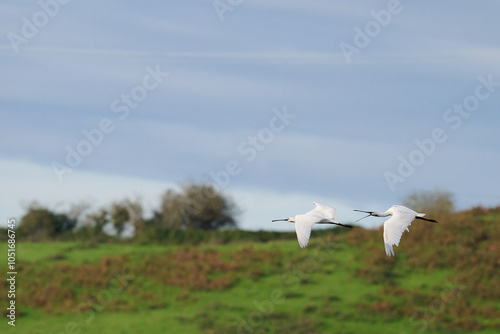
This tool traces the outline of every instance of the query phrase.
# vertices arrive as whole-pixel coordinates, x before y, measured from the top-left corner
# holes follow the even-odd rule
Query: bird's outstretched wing
[[[300,247],[303,248],[307,246],[311,233],[312,226],[317,223],[335,223],[339,225],[337,216],[335,208],[325,205],[319,203],[313,202],[316,208],[302,215],[297,215],[295,218],[295,227],[298,240]],[[344,225],[343,226],[349,227],[351,226]]]
[[[296,222],[295,226],[298,242],[301,248],[302,248],[306,247],[309,241],[310,236],[311,232],[311,227],[304,224],[297,224]]]
[[[295,227],[296,232],[298,241],[301,248],[307,247],[309,241],[312,228],[313,225],[321,220],[323,217],[310,212],[302,215],[296,216]]]
[[[306,215],[313,215],[319,217],[319,220],[316,222],[334,222],[338,223],[338,219],[336,213],[336,209],[332,207],[315,202],[312,203],[315,205],[315,209],[312,210],[306,213]]]
[[[405,230],[410,226],[416,215],[414,211],[407,209],[410,211],[404,210],[398,210],[394,212],[391,218],[387,220],[384,224],[384,238],[385,248],[387,256],[391,256],[394,255],[393,246],[394,245],[398,246],[402,235]]]

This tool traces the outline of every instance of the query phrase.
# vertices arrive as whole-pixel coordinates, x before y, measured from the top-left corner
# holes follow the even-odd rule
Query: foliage
[[[145,219],[141,198],[126,198],[120,201],[115,201],[111,205],[92,211],[89,203],[85,202],[68,204],[69,209],[64,212],[55,212],[34,202],[28,208],[19,225],[19,237],[34,241],[53,240],[93,240],[99,242],[108,242],[113,239],[104,233],[104,229],[107,224],[112,224],[116,232],[116,240],[122,242],[123,233],[128,224],[134,227],[134,236],[136,240],[144,240],[143,234],[146,233],[151,240],[160,240],[155,236],[155,232],[162,236],[169,236],[176,235],[184,237],[182,233],[171,234],[170,230],[196,230],[205,231],[236,228],[236,215],[238,210],[235,204],[229,197],[217,192],[211,184],[199,184],[191,182],[183,185],[180,192],[169,189],[162,196],[159,210],[154,210],[154,216],[149,219]]]
[[[109,218],[109,214],[107,210],[105,209],[100,209],[100,210],[94,213],[92,213],[87,216],[90,222],[89,226],[85,226],[91,231],[92,236],[97,237],[98,237],[103,234],[103,230],[104,226],[110,222]]]
[[[124,242],[110,236],[110,244],[100,244],[91,238],[84,242],[52,242],[31,243],[19,238],[16,244],[18,280],[16,302],[20,333],[64,332],[68,321],[77,322],[81,330],[91,314],[93,318],[84,332],[133,333],[141,329],[153,333],[171,331],[186,333],[330,333],[378,333],[425,332],[430,334],[443,333],[497,333],[500,329],[500,207],[488,209],[478,207],[465,211],[440,215],[438,224],[415,220],[403,234],[400,246],[395,248],[396,257],[385,256],[381,228],[369,229],[364,228],[315,230],[308,248],[299,249],[295,234],[261,231],[254,232],[234,230],[170,229],[155,223],[145,224],[142,235]],[[34,206],[25,221],[20,224],[20,232],[34,220],[60,232],[46,238],[77,236],[92,229],[65,230],[50,210]],[[98,234],[101,227],[112,219],[111,210],[103,209],[86,215],[97,225],[89,224]],[[0,282],[0,304],[7,304],[7,280]],[[7,272],[5,264],[0,264],[0,271]],[[43,240],[39,233],[33,240]]]
[[[159,214],[160,225],[173,229],[191,229],[212,230],[224,228],[232,228],[236,227],[236,221],[234,217],[237,211],[236,206],[231,199],[217,192],[215,188],[210,184],[197,184],[192,182],[183,185],[181,193],[173,190],[169,190],[162,196],[161,211]]]
[[[52,239],[63,234],[66,234],[70,232],[75,228],[77,221],[69,217],[65,214],[57,214],[45,208],[40,207],[36,205],[32,205],[28,208],[28,212],[21,218],[19,229],[19,234],[24,237],[34,241]]]
[[[414,210],[415,211],[425,213],[429,215],[443,215],[450,214],[454,209],[453,197],[452,193],[437,189],[432,191],[425,191],[415,192],[409,195],[404,199],[403,204],[404,205]]]
[[[500,262],[498,255],[500,248],[500,208],[488,209],[480,207],[441,217],[438,225],[415,220],[403,236],[394,258],[385,257],[381,229],[349,229],[315,230],[309,247],[300,249],[293,233],[249,232],[239,231],[161,230],[170,232],[161,243],[147,242],[148,228],[137,243],[103,245],[96,243],[39,243],[19,242],[18,273],[22,280],[16,295],[20,321],[29,333],[64,332],[64,325],[70,320],[82,325],[90,314],[96,318],[85,330],[89,332],[137,332],[130,325],[136,320],[139,327],[147,325],[147,332],[158,333],[174,328],[176,332],[199,333],[280,333],[284,332],[325,333],[329,332],[398,333],[404,332],[449,333],[475,332],[494,333],[500,329]],[[0,303],[6,303],[7,283],[4,279],[0,284]],[[7,271],[0,263],[0,270]]]
[[[380,256],[370,251],[364,253],[364,265],[358,273],[368,282],[379,281],[387,276],[387,272],[382,269],[395,262],[408,271],[419,271],[427,273],[436,270],[445,270],[454,273],[445,279],[442,287],[432,290],[426,294],[396,287],[392,284],[402,278],[396,276],[386,280],[388,284],[378,295],[383,297],[377,299],[375,303],[362,303],[358,306],[364,310],[369,309],[377,314],[396,315],[404,315],[410,317],[417,328],[438,329],[436,322],[449,329],[460,328],[468,330],[479,330],[484,328],[479,319],[491,319],[500,317],[500,309],[488,306],[497,304],[500,299],[500,259],[497,254],[500,249],[500,207],[489,209],[479,207],[443,217],[438,224],[414,221],[410,227],[410,234],[403,233],[401,245],[396,249],[396,259],[385,259],[385,265],[376,259]],[[381,231],[358,231],[349,236],[350,243],[359,247],[362,243],[371,248],[372,242],[377,240],[381,245]],[[393,303],[397,300],[407,308],[402,309]],[[397,272],[398,265],[390,269],[389,274]],[[481,304],[471,305],[473,299],[481,300]],[[421,304],[427,305],[422,311]],[[447,310],[438,312],[434,309]],[[356,236],[361,236],[360,242]],[[500,328],[500,323],[495,327]]]
[[[111,220],[116,231],[118,236],[122,236],[125,226],[125,224],[129,221],[130,217],[130,214],[127,207],[123,204],[118,203],[114,203],[111,208]]]
[[[136,270],[137,275],[145,275],[164,285],[182,287],[191,290],[218,290],[227,288],[234,284],[236,279],[252,276],[255,280],[256,269],[262,275],[262,266],[276,258],[278,252],[270,252],[262,250],[256,250],[252,247],[247,247],[236,251],[227,259],[223,259],[223,254],[219,251],[212,249],[201,251],[195,248],[180,248],[175,252],[161,256],[147,257]]]
[[[155,243],[160,244],[180,245],[184,244],[197,245],[204,243],[215,244],[225,244],[242,241],[267,242],[281,240],[296,240],[296,236],[295,232],[288,232],[258,231],[228,230],[208,231],[192,229],[172,229],[154,225],[146,227],[142,236],[135,239],[138,243],[151,244]],[[322,233],[334,233],[332,228],[332,231],[326,231]]]
[[[141,236],[143,232],[144,228],[143,207],[142,209],[141,200],[139,196],[134,199],[128,199],[128,198],[123,201],[123,204],[126,208],[129,214],[129,222],[133,225],[134,229],[134,236]]]

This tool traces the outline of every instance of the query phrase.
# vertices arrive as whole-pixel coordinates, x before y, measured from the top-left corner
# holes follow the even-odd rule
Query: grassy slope
[[[189,250],[184,246],[121,244],[100,244],[89,246],[74,242],[36,243],[18,243],[17,260],[22,270],[18,275],[18,295],[23,295],[23,291],[39,291],[69,270],[61,264],[79,268],[87,266],[89,271],[80,273],[88,286],[80,286],[67,277],[56,284],[67,288],[74,302],[61,307],[64,296],[56,300],[52,308],[34,307],[27,296],[18,300],[19,308],[23,313],[14,329],[4,321],[0,328],[17,333],[231,333],[399,333],[498,333],[500,308],[498,298],[480,297],[481,291],[465,279],[457,281],[461,274],[470,271],[469,263],[430,262],[440,246],[454,248],[456,240],[443,239],[442,243],[423,242],[430,258],[415,259],[413,251],[426,253],[408,240],[412,237],[427,241],[429,232],[414,227],[411,235],[404,234],[402,245],[396,249],[397,260],[385,258],[379,231],[360,231],[352,235],[322,236],[313,232],[311,244],[305,249],[300,249],[295,240],[264,243],[240,242],[221,245],[201,245]],[[151,271],[147,276],[142,270],[152,270],[153,266],[172,265],[168,259],[177,257],[181,260],[174,265],[182,267],[187,262],[197,264],[187,270],[197,270],[211,281],[228,276],[231,284],[221,288],[201,288],[205,282],[190,278],[192,285],[162,284],[166,272]],[[105,295],[112,277],[100,285],[92,285],[93,274],[96,280],[112,271],[120,271],[120,266],[125,266],[134,279],[120,291]],[[486,213],[479,219],[489,233],[498,233],[499,213]],[[97,296],[111,296],[86,313],[79,312],[77,305]],[[220,265],[218,254],[205,258],[217,250],[222,261],[230,265],[228,270],[210,271],[200,262],[209,262],[216,266]],[[474,249],[496,250],[496,241],[482,240]],[[5,304],[5,286],[0,286],[0,303]],[[462,290],[450,296],[449,282]],[[35,290],[29,290],[29,285],[44,282]],[[47,290],[45,298],[55,298],[52,290]],[[107,265],[105,259],[120,259]],[[152,267],[142,267],[149,260]],[[245,263],[247,256],[254,259]],[[477,312],[466,312],[477,307]],[[471,236],[483,235],[471,232]],[[4,242],[0,249],[7,248]],[[445,233],[438,230],[440,237]]]

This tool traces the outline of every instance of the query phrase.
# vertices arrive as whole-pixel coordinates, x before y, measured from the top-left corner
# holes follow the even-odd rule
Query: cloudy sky
[[[241,209],[240,226],[246,229],[293,229],[293,225],[271,225],[270,219],[287,217],[310,210],[313,200],[337,207],[341,222],[358,218],[353,208],[383,211],[414,191],[440,189],[453,192],[458,209],[478,205],[492,206],[500,204],[500,47],[498,41],[500,3],[496,1],[313,1],[283,0],[87,1],[47,0],[43,1],[0,1],[0,116],[0,212],[4,225],[8,217],[22,217],[25,205],[34,199],[56,211],[81,200],[91,201],[95,208],[127,197],[142,196],[145,208],[155,208],[162,192],[188,180],[213,182],[223,193],[234,198]],[[374,218],[365,220],[368,227],[382,223]]]

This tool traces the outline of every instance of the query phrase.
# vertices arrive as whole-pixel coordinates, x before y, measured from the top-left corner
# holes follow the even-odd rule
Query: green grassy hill
[[[326,231],[314,230],[308,248],[300,249],[292,233],[275,241],[260,237],[264,242],[245,240],[231,241],[223,231],[193,246],[188,239],[181,244],[155,242],[98,244],[75,242],[45,242],[41,243],[17,242],[17,281],[16,302],[18,314],[15,329],[8,325],[5,316],[1,328],[13,333],[292,333],[500,333],[500,209],[476,209],[438,218],[439,224],[416,221],[403,235],[400,247],[395,247],[396,258],[389,258],[385,255],[381,230],[368,230],[361,228]],[[3,310],[7,304],[7,282],[0,282],[0,302]],[[7,273],[5,261],[1,261],[0,272]],[[5,241],[1,247],[6,250]]]

